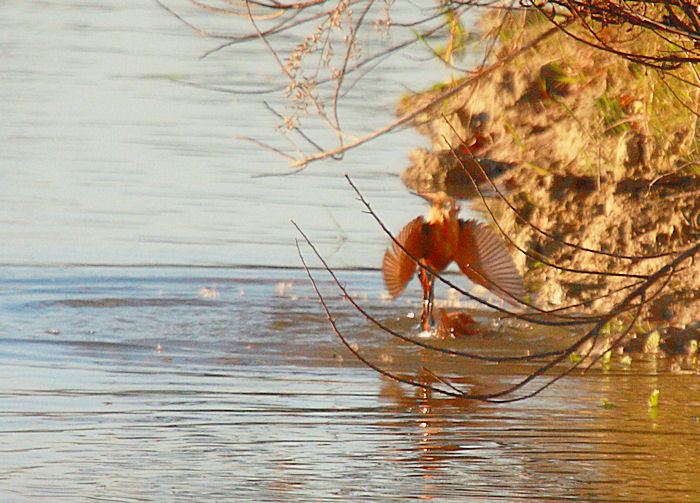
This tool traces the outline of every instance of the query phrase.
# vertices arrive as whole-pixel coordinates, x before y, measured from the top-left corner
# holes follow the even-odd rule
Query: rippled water
[[[384,378],[357,362],[332,332],[296,253],[290,218],[297,220],[338,270],[349,291],[381,321],[410,334],[418,332],[409,314],[419,308],[416,285],[398,301],[386,302],[378,269],[386,239],[358,204],[339,173],[349,171],[392,229],[424,209],[406,193],[395,175],[405,166],[406,154],[422,141],[410,130],[381,141],[337,164],[327,163],[293,177],[253,179],[250,174],[282,169],[277,158],[232,138],[240,133],[275,140],[258,100],[204,90],[200,84],[239,85],[260,68],[257,49],[197,59],[212,43],[193,34],[152,2],[4,2],[0,28],[0,139],[0,240],[0,501],[393,501],[421,499],[440,501],[700,501],[700,381],[695,374],[671,373],[669,361],[641,358],[569,376],[531,400],[496,405],[432,395]],[[485,365],[433,353],[387,337],[353,310],[322,271],[313,270],[341,331],[368,357],[404,377],[431,383],[430,368],[471,392],[498,390],[525,376],[535,364]],[[453,348],[498,353],[562,346],[570,335],[509,325],[494,332],[448,343]],[[366,90],[376,120],[388,120],[402,84],[420,88],[407,57]],[[646,401],[653,390],[660,390],[659,410],[650,409]],[[361,99],[347,113],[360,118],[368,116]],[[488,327],[497,326],[485,312],[477,318]]]
[[[483,404],[433,396],[390,381],[357,364],[333,336],[303,272],[292,269],[69,267],[15,267],[4,269],[0,283],[2,318],[0,354],[0,489],[4,501],[74,501],[78,500],[143,501],[232,500],[290,501],[434,499],[438,501],[506,499],[510,501],[697,501],[700,416],[700,386],[696,375],[672,375],[656,361],[638,361],[631,370],[615,367],[570,377],[532,400],[506,405]],[[525,375],[528,366],[495,368],[435,355],[389,339],[358,317],[320,274],[320,284],[343,331],[369,355],[405,376],[428,379],[421,366],[442,372],[469,390],[492,390]],[[412,322],[403,318],[411,306],[382,303],[378,275],[374,272],[344,271],[340,277],[380,320],[409,330]],[[508,330],[505,334],[477,336],[455,344],[459,348],[489,347],[496,352],[514,344],[535,348],[561,342],[561,336]],[[648,407],[647,399],[653,388],[662,390],[658,413]]]

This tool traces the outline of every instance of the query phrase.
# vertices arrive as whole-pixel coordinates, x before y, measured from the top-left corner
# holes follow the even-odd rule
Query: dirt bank
[[[674,257],[668,255],[649,259],[626,259],[577,249],[565,243],[632,258],[683,250],[700,240],[700,185],[698,117],[681,103],[698,104],[698,89],[660,78],[657,72],[585,46],[558,32],[416,118],[415,127],[431,138],[434,151],[417,150],[410,155],[411,164],[401,177],[409,189],[442,189],[460,198],[469,195],[471,184],[449,148],[466,145],[505,192],[509,201],[528,222],[558,239],[552,239],[520,221],[501,199],[489,197],[488,204],[504,230],[518,246],[541,255],[540,259],[528,258],[513,248],[513,254],[527,284],[543,308],[587,302],[579,311],[602,312],[611,309],[629,290],[598,298],[632,283],[636,278],[564,271],[545,265],[545,261],[570,269],[639,275],[652,274]],[[640,330],[652,324],[683,326],[700,320],[700,256],[688,263],[645,308]],[[546,22],[530,19],[520,36],[509,35],[494,54],[493,61],[551,27]],[[444,87],[403,98],[398,108],[401,114],[414,110],[436,96]],[[463,148],[465,163],[470,155]],[[609,37],[622,36],[611,30]],[[472,203],[484,210],[481,201]]]

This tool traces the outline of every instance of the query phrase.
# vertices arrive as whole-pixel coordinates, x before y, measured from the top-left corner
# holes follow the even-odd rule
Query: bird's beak
[[[436,197],[435,193],[429,192],[413,192],[413,194],[418,196],[422,198],[432,204],[435,201]]]

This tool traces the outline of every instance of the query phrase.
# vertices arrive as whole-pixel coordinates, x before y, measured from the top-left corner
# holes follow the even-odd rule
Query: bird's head
[[[443,220],[455,217],[461,208],[456,204],[456,199],[443,191],[439,191],[437,192],[417,192],[416,194],[431,203],[431,208],[429,218],[430,221]]]

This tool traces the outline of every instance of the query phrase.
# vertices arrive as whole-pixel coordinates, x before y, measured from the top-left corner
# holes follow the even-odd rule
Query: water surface
[[[631,368],[615,365],[568,378],[529,401],[501,405],[455,400],[394,383],[359,365],[333,336],[303,272],[295,269],[26,267],[5,269],[0,284],[2,312],[0,363],[0,476],[3,501],[180,501],[208,499],[236,501],[400,500],[404,499],[544,501],[697,501],[700,393],[697,375],[671,374],[664,362],[636,360]],[[494,390],[524,376],[532,367],[525,365],[496,368],[436,355],[390,339],[366,323],[333,290],[331,283],[318,277],[341,329],[370,357],[402,375],[430,382],[422,367],[432,368],[470,391]],[[381,321],[410,330],[413,322],[404,316],[414,306],[381,303],[379,276],[374,272],[345,271],[340,277]],[[488,345],[495,353],[513,344],[535,348],[562,341],[560,336],[512,330],[456,342],[454,347],[472,349]],[[648,408],[647,399],[653,389],[661,389],[659,411]]]

